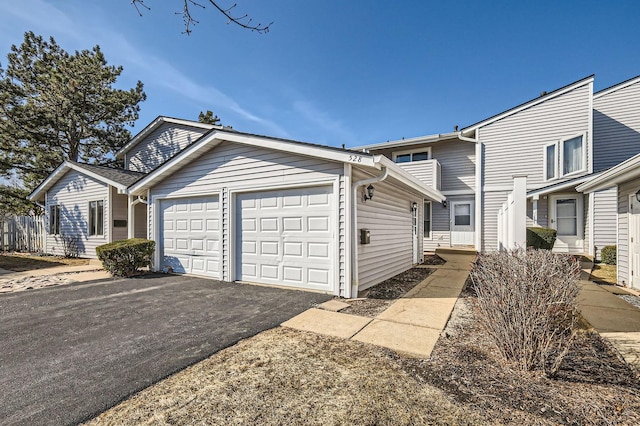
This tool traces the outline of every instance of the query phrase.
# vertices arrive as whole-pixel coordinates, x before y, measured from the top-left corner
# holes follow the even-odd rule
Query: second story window
[[[405,163],[409,162],[422,161],[431,159],[431,152],[429,148],[424,148],[410,151],[393,152],[393,158],[394,162],[399,163]]]
[[[549,180],[557,178],[557,162],[558,164],[557,155],[557,145],[556,143],[545,146],[545,157],[544,161],[545,171],[545,180]]]
[[[562,174],[565,175],[585,170],[586,168],[584,144],[584,139],[582,135],[561,142],[562,150]]]

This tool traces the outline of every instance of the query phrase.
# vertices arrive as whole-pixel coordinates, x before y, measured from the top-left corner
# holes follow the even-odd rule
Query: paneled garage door
[[[165,200],[161,200],[162,246],[161,267],[166,268],[170,266],[175,273],[187,273],[220,278],[220,209],[218,195],[209,197]]]
[[[237,279],[243,281],[281,285],[333,292],[335,284],[334,271],[334,231],[332,187],[312,187],[309,188],[241,194],[236,197],[237,254],[236,263]]]

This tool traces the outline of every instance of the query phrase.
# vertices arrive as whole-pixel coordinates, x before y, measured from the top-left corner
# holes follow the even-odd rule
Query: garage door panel
[[[332,248],[334,247],[333,214],[331,207],[332,187],[316,187],[300,189],[239,194],[236,200],[237,232],[237,279],[247,281],[329,291],[334,291]]]
[[[189,273],[219,278],[219,243],[220,239],[219,224],[219,205],[217,196],[186,199],[160,201],[163,227],[162,232],[162,267],[171,267],[176,273]]]

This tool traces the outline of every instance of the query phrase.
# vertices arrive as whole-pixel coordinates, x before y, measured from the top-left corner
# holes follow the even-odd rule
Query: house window
[[[562,236],[574,236],[578,235],[578,215],[577,200],[574,198],[570,198],[566,199],[558,199],[556,202],[557,235]]]
[[[584,142],[583,136],[582,135],[561,142],[562,164],[562,174],[565,175],[585,170],[586,168],[586,161]]]
[[[431,238],[431,223],[432,219],[431,208],[431,202],[429,201],[425,201],[424,204],[424,212],[423,221],[424,237],[427,238]]]
[[[549,180],[557,178],[557,163],[558,165],[557,156],[557,145],[556,143],[545,146],[545,157],[544,161],[545,167],[545,180]]]
[[[52,235],[60,235],[60,205],[50,205],[49,208],[49,233]]]
[[[428,160],[431,158],[431,153],[429,148],[421,148],[423,149],[416,150],[396,152],[393,153],[393,158],[394,162],[399,163],[403,163]]]
[[[471,204],[467,203],[462,204],[454,204],[454,226],[471,226]]]
[[[104,219],[104,203],[101,199],[100,201],[93,201],[89,203],[89,235],[92,236],[99,235],[103,235]]]

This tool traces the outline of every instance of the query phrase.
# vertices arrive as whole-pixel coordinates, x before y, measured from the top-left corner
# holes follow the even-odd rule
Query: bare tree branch
[[[260,23],[254,24],[252,19],[246,14],[239,16],[232,16],[232,10],[238,5],[234,3],[231,7],[225,9],[219,5],[217,1],[213,0],[208,0],[210,4],[228,19],[227,24],[233,23],[243,28],[260,33],[268,33],[273,22],[266,25]],[[205,6],[195,0],[183,0],[183,6],[182,10],[174,13],[182,15],[185,28],[184,34],[190,35],[192,31],[192,27],[200,22],[192,16],[190,7],[194,6],[205,9]],[[131,4],[135,7],[139,15],[142,16],[141,7],[149,11],[151,8],[145,4],[145,0],[131,0]]]

